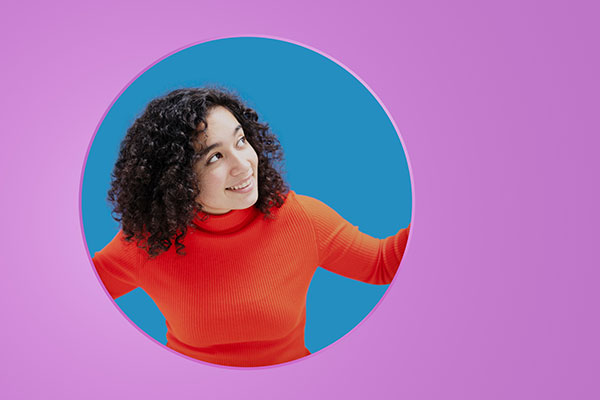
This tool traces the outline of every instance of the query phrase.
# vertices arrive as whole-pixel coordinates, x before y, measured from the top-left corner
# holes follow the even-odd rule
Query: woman
[[[165,316],[167,327],[167,346],[188,356],[212,363],[235,366],[264,366],[290,361],[310,354],[304,345],[306,294],[317,265],[350,278],[373,284],[390,283],[400,263],[408,236],[408,227],[382,241],[365,235],[320,201],[288,190],[278,170],[283,155],[279,143],[266,124],[259,123],[256,113],[234,95],[223,90],[202,88],[177,90],[152,101],[127,132],[114,171],[109,197],[122,228],[115,238],[93,258],[96,269],[111,296],[115,298],[141,286]]]

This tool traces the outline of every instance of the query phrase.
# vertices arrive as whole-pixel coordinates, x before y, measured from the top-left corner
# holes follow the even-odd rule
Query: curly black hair
[[[135,120],[121,143],[119,154],[113,172],[108,198],[113,208],[112,217],[121,223],[126,241],[137,241],[138,246],[145,249],[151,258],[167,251],[174,243],[177,254],[185,255],[183,240],[190,225],[201,208],[196,199],[200,192],[198,182],[199,178],[194,168],[197,162],[198,147],[194,145],[199,135],[205,131],[207,114],[213,108],[219,106],[226,107],[240,123],[247,139],[258,155],[258,199],[255,205],[267,218],[272,217],[271,209],[282,205],[289,189],[282,176],[283,151],[279,142],[266,123],[259,122],[257,113],[246,105],[236,94],[221,88],[206,87],[179,89],[151,101],[141,116]]]

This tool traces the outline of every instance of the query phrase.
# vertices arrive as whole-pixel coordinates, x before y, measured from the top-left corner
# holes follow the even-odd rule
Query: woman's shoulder
[[[293,190],[289,190],[286,195],[285,203],[286,201],[286,203],[290,202],[295,204],[302,203],[300,204],[309,203],[315,201],[319,202],[318,201],[318,200],[310,196],[297,193]]]
[[[287,207],[293,210],[298,210],[302,211],[311,217],[316,216],[325,216],[334,214],[338,214],[333,209],[323,202],[311,196],[300,194],[290,190],[287,195],[285,203]]]
[[[127,239],[122,229],[120,229],[113,238],[104,248],[94,254],[93,260],[102,259],[113,259],[122,260],[139,259],[143,254],[143,250],[135,239]]]

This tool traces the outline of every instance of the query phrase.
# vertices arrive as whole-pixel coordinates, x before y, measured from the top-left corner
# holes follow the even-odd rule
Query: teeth
[[[229,187],[228,189],[231,190],[237,190],[242,189],[250,185],[251,183],[251,178],[248,179],[248,180],[241,184],[236,186]]]

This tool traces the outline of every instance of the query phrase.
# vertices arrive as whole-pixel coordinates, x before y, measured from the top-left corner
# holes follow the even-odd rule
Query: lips
[[[241,190],[247,187],[252,184],[253,177],[251,174],[249,177],[238,183],[237,184],[230,187],[226,188],[226,190],[230,190],[234,191],[237,190]]]

